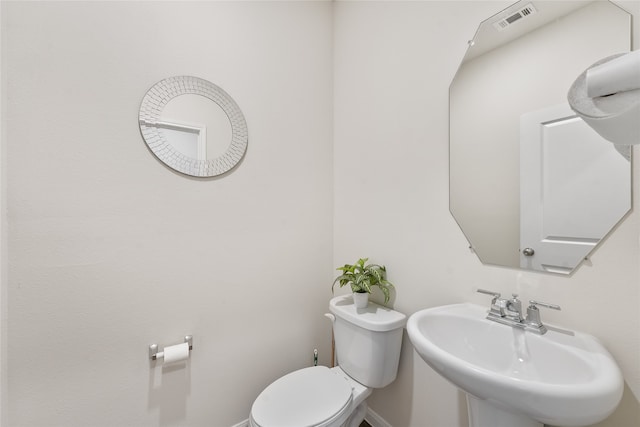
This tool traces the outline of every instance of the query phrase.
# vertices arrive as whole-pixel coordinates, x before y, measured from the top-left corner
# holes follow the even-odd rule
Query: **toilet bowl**
[[[292,372],[280,378],[265,388],[255,401],[251,410],[250,427],[298,427],[303,426],[326,427],[336,427],[349,426],[358,407],[364,404],[364,408],[356,412],[362,412],[362,418],[355,426],[359,425],[363,418],[366,411],[366,404],[364,400],[371,394],[372,389],[364,386],[349,378],[339,367],[329,368],[322,366],[315,366]]]
[[[371,393],[373,388],[382,388],[395,380],[399,359],[403,328],[406,323],[406,315],[374,303],[363,309],[356,309],[350,295],[333,298],[330,302],[330,308],[336,345],[337,366],[330,369],[323,366],[315,366],[294,371],[278,379],[265,388],[254,401],[249,419],[249,427],[358,427],[364,419],[367,409],[366,399]]]

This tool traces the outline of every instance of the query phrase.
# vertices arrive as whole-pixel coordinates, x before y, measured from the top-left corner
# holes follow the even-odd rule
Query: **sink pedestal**
[[[485,400],[479,399],[467,393],[466,394],[469,417],[469,427],[543,427],[543,424],[526,416],[512,413],[499,408],[489,403]]]

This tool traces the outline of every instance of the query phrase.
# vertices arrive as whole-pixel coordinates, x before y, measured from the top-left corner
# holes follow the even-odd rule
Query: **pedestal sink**
[[[472,304],[456,304],[422,310],[415,313],[408,319],[407,330],[412,344],[423,360],[437,372],[467,394],[470,427],[531,427],[549,424],[556,426],[584,426],[602,421],[614,411],[622,398],[623,381],[619,368],[612,357],[596,338],[586,334],[551,329],[543,336],[485,319],[487,308]]]

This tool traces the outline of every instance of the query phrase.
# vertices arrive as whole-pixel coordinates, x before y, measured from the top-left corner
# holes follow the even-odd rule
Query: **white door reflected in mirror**
[[[562,104],[521,115],[520,160],[520,224],[521,268],[564,274],[569,274],[621,218],[630,209],[631,179],[630,159],[626,158],[571,110],[568,104]],[[527,255],[524,248],[532,248],[533,254]]]
[[[213,159],[221,156],[228,148],[231,142],[232,134],[231,124],[227,115],[218,104],[200,95],[186,94],[171,99],[166,105],[161,113],[160,120],[157,124],[166,137],[168,142],[173,145],[176,150],[187,156],[203,160]]]

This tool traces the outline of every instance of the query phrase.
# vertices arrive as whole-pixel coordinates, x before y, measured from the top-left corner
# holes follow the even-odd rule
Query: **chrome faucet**
[[[491,307],[489,313],[499,317],[504,317],[504,300],[500,298],[501,294],[496,292],[491,291],[482,289],[477,289],[477,292],[493,296],[493,298],[491,301]],[[500,303],[497,302],[500,301]]]
[[[519,296],[516,293],[512,294],[512,299],[507,300],[506,304],[505,313],[505,317],[516,322],[521,322],[525,319],[522,316],[522,306],[521,301],[517,297]]]
[[[512,294],[512,299],[502,298],[500,293],[482,289],[478,289],[477,292],[493,296],[490,309],[487,316],[487,319],[510,326],[522,328],[539,334],[543,334],[547,332],[547,328],[542,324],[538,307],[539,306],[557,310],[562,309],[557,305],[530,300],[526,318],[523,317],[522,303],[518,298],[518,294]]]

